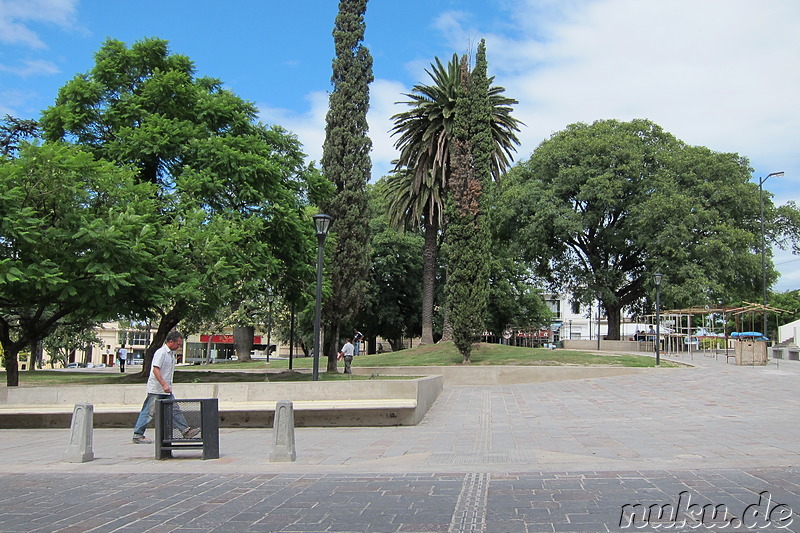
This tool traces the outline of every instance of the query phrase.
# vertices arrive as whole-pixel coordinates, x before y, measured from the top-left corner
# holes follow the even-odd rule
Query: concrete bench
[[[415,399],[398,398],[394,399],[355,400],[293,400],[295,415],[296,427],[374,426],[411,425],[418,405]],[[23,428],[27,429],[42,428],[69,428],[74,406],[70,405],[10,405],[0,405],[0,429]],[[272,427],[277,402],[221,402],[219,406],[220,427]],[[133,427],[142,405],[120,404],[94,404],[94,428]]]
[[[219,402],[220,427],[272,427],[277,401],[288,400],[293,402],[296,427],[417,425],[444,388],[441,374],[414,379],[402,380],[299,383],[236,383],[180,384],[175,386],[178,398],[217,398]],[[124,386],[100,385],[95,386],[31,387],[8,388],[0,390],[0,428],[68,428],[75,403],[88,403],[94,406],[94,427],[133,427],[144,399],[143,385]]]

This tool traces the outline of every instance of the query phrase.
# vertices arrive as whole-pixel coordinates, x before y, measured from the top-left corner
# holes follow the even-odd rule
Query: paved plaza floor
[[[85,463],[63,463],[69,430],[3,430],[0,435],[0,531],[239,532],[405,532],[704,531],[800,531],[800,425],[800,362],[784,361],[764,367],[740,367],[696,354],[693,368],[657,369],[638,375],[543,383],[489,386],[447,386],[419,426],[367,428],[299,428],[295,431],[297,460],[290,463],[269,463],[272,429],[220,429],[220,459],[203,461],[197,451],[176,452],[174,459],[155,461],[153,446],[131,444],[131,430],[95,429],[93,445],[95,460]]]

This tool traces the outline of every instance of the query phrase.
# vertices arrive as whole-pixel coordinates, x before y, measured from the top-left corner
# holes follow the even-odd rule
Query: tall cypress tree
[[[462,85],[456,105],[456,115],[453,131],[454,141],[451,145],[451,169],[447,212],[446,251],[448,263],[448,275],[445,289],[453,340],[462,355],[464,363],[469,363],[473,344],[483,330],[487,303],[489,270],[488,253],[488,235],[482,220],[481,198],[484,184],[491,180],[491,154],[486,152],[487,146],[491,146],[490,114],[486,115],[488,108],[485,50],[482,43],[475,71],[470,73],[466,56],[461,57]],[[488,132],[489,138],[488,145],[485,136]]]
[[[333,33],[335,48],[332,79],[333,86],[326,121],[326,135],[321,163],[324,175],[335,185],[336,193],[322,208],[333,217],[331,241],[334,255],[328,263],[331,292],[324,305],[325,353],[328,357],[327,371],[335,371],[339,336],[345,326],[352,326],[352,320],[361,307],[367,290],[370,264],[368,225],[369,218],[366,186],[371,174],[370,152],[372,143],[368,136],[367,112],[369,107],[369,85],[373,80],[371,54],[362,44],[365,30],[364,16],[368,0],[340,0]]]
[[[493,108],[490,100],[491,88],[491,81],[488,77],[485,40],[480,41],[476,55],[476,63],[471,75],[471,86],[469,90],[470,136],[472,144],[472,151],[476,175],[484,188],[489,187],[492,180],[492,168],[494,149],[492,130],[492,118]]]

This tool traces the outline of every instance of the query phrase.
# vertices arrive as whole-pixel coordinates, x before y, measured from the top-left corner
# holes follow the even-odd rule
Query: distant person
[[[118,350],[118,356],[120,367],[120,372],[123,373],[125,372],[125,365],[126,363],[128,350],[125,347],[124,342]]]
[[[351,364],[353,359],[355,347],[351,342],[352,338],[347,338],[342,348],[339,353],[339,357],[344,359],[345,366],[344,373],[347,374],[351,374]]]
[[[176,352],[183,344],[183,336],[177,331],[173,330],[167,334],[165,344],[155,352],[147,385],[147,397],[143,405],[134,429],[133,443],[142,444],[149,444],[153,441],[146,438],[144,434],[148,424],[152,421],[155,413],[155,402],[159,399],[174,399],[172,391],[172,384],[176,359]],[[176,407],[173,411],[173,424],[181,433],[187,439],[196,437],[200,432],[199,428],[189,427],[181,411]]]
[[[354,329],[353,339],[354,349],[354,356],[358,356],[360,352],[360,344],[364,336],[358,329]]]

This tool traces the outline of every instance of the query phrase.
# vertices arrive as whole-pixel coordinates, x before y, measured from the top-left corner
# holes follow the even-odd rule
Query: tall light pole
[[[271,342],[272,316],[272,306],[274,299],[274,295],[271,290],[268,289],[266,296],[268,304],[268,322],[267,357],[266,359],[268,364],[270,362]]]
[[[767,304],[766,260],[765,257],[765,218],[764,213],[763,184],[771,177],[783,177],[785,172],[781,171],[768,174],[767,176],[759,179],[760,212],[761,224],[761,259],[762,279],[763,299],[762,303],[764,307],[763,311],[763,320],[762,331],[764,336],[767,336],[767,312],[766,308]]]
[[[318,254],[317,269],[316,292],[316,302],[314,328],[314,341],[313,372],[312,377],[313,381],[319,381],[319,360],[321,340],[321,307],[322,277],[324,254],[324,242],[332,222],[332,217],[325,214],[318,214],[313,217],[318,240]]]
[[[656,336],[655,340],[656,350],[656,366],[660,366],[660,288],[663,276],[660,272],[653,274],[653,281],[656,287]]]
[[[597,325],[597,349],[599,352],[601,345],[600,347],[601,337],[600,331],[601,309],[601,295],[599,292],[597,296],[598,300],[598,304]]]

